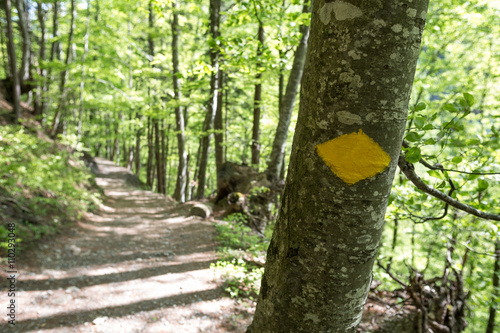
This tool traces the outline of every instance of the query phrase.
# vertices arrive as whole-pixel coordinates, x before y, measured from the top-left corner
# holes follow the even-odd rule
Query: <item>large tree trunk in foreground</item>
[[[428,0],[417,0],[407,4],[385,0],[378,2],[356,2],[360,7],[345,1],[326,2],[313,1],[311,32],[302,86],[300,109],[287,178],[279,215],[267,255],[267,261],[253,323],[247,332],[355,332],[360,320],[372,277],[372,270],[384,223],[384,216],[399,155],[407,116],[407,110],[426,14]]]
[[[299,86],[302,78],[307,48],[309,33],[309,25],[303,25],[299,28],[302,36],[300,42],[295,52],[292,68],[289,76],[285,94],[282,99],[280,97],[280,111],[278,124],[274,139],[268,167],[266,172],[270,181],[274,182],[279,180],[284,158],[286,145],[290,123],[295,105],[296,98]],[[306,3],[303,8],[303,13],[308,13],[311,9]]]

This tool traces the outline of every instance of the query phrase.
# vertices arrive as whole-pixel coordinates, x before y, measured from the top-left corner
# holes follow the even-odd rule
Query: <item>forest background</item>
[[[19,86],[19,97],[49,136],[77,151],[105,157],[132,170],[148,187],[183,202],[212,196],[217,191],[218,169],[226,161],[249,165],[256,171],[266,172],[273,183],[284,178],[296,117],[297,94],[292,88],[301,66],[294,60],[301,57],[300,45],[305,45],[309,18],[308,5],[298,0],[262,1],[114,1],[110,0],[64,1],[2,1],[13,9],[0,12],[2,95],[15,106],[2,111],[22,122],[23,114],[12,87]],[[500,1],[431,1],[414,84],[404,148],[408,162],[416,163],[416,172],[430,185],[469,205],[485,212],[498,213],[500,169],[499,137],[500,71]],[[417,271],[428,277],[440,276],[447,267],[462,275],[468,293],[467,332],[482,332],[492,327],[499,300],[500,246],[498,224],[449,207],[419,190],[400,171],[396,177],[386,217],[383,246],[380,251],[374,279],[383,283],[378,289],[400,288],[394,276],[404,280]],[[82,173],[67,173],[67,153],[47,158],[50,147],[28,136],[21,127],[4,124],[0,131],[0,189],[23,201],[27,197],[15,189],[18,185],[42,190],[41,201],[65,197],[64,205],[85,210],[95,199],[83,189],[70,189],[70,183],[81,182],[86,176]],[[259,290],[261,268],[247,266],[240,260],[243,254],[233,252],[218,264],[219,269],[225,269],[233,285],[227,290],[240,297],[247,297]],[[261,237],[253,237],[241,214],[228,217],[235,224],[221,233],[248,234],[247,241],[236,244],[229,234],[226,239],[228,246],[244,248],[257,256],[264,250],[273,227],[272,219]],[[55,226],[34,227],[27,223],[26,238],[44,236]],[[292,118],[280,145],[276,141],[278,124],[288,115]],[[276,145],[287,148],[278,155],[272,148]]]

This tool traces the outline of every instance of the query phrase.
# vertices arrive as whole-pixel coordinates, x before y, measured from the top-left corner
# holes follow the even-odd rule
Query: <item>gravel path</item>
[[[215,230],[212,222],[195,217],[188,217],[186,206],[179,205],[164,196],[130,186],[126,182],[131,176],[129,171],[102,159],[96,159],[99,169],[97,184],[104,189],[106,200],[98,213],[85,215],[80,222],[68,231],[38,245],[18,258],[19,271],[17,301],[18,307],[16,328],[6,325],[6,315],[1,315],[0,332],[101,332],[105,333],[148,332],[176,333],[185,332],[243,332],[252,311],[225,296],[219,279],[215,276],[210,264],[215,262]],[[7,295],[5,289],[0,296],[0,304],[7,304]]]

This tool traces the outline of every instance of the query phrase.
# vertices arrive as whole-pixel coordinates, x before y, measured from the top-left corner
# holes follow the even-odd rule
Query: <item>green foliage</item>
[[[218,252],[219,260],[212,267],[225,279],[226,285],[226,290],[231,297],[239,298],[244,297],[253,299],[257,296],[260,289],[260,283],[263,272],[263,267],[257,267],[254,263],[263,259],[269,243],[269,238],[265,237],[263,238],[252,232],[251,228],[246,225],[247,221],[244,215],[240,213],[230,215],[225,219],[227,223],[219,223],[215,225],[218,233],[218,241],[220,245]]]
[[[91,190],[91,175],[81,162],[73,156],[65,149],[55,145],[43,139],[38,139],[35,135],[27,133],[21,126],[2,126],[0,130],[0,196],[15,202],[13,218],[16,222],[17,237],[27,244],[32,240],[37,240],[46,235],[53,235],[60,227],[63,220],[77,217],[79,212],[93,208],[98,202],[98,195]],[[22,217],[27,215],[31,218],[28,222]],[[6,229],[0,229],[0,233],[4,233]]]

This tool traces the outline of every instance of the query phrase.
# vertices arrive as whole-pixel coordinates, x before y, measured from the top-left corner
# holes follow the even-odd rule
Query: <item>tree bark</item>
[[[142,129],[138,129],[136,133],[136,137],[135,154],[135,169],[134,171],[136,176],[139,177],[140,174],[141,164],[140,154],[141,150],[141,139]]]
[[[269,162],[267,170],[268,179],[272,182],[280,180],[280,172],[282,167],[290,123],[295,104],[297,94],[302,78],[303,70],[306,56],[307,46],[309,35],[309,25],[303,25],[300,27],[301,37],[300,42],[296,49],[293,63],[287,84],[285,94],[280,101],[280,109],[278,125],[276,130]],[[307,0],[303,7],[303,13],[310,13],[310,7]]]
[[[157,192],[159,193],[163,193],[162,182],[162,175],[161,162],[162,160],[160,154],[160,137],[158,120],[154,119],[153,121],[154,139],[156,167],[157,185]]]
[[[263,53],[264,41],[264,31],[263,24],[259,18],[258,39],[259,42],[257,50],[257,58],[256,68],[257,72],[256,77],[256,81],[254,95],[253,125],[252,134],[252,147],[251,151],[252,153],[251,162],[254,169],[258,171],[260,162],[260,123],[261,113],[262,91],[262,69],[261,71],[262,63],[261,58]]]
[[[161,158],[160,156],[161,163],[160,167],[161,171],[161,192],[162,194],[166,194],[166,181],[167,183],[166,176],[166,166],[167,158],[168,144],[166,148],[165,142],[166,134],[165,125],[165,123],[162,119],[160,132],[161,140]]]
[[[224,162],[224,145],[223,147],[224,136],[223,132],[224,130],[223,126],[222,107],[223,105],[222,100],[223,82],[224,72],[221,70],[219,70],[218,76],[219,84],[218,82],[217,103],[217,108],[215,113],[214,122],[214,132],[215,154],[216,168],[217,172],[217,176],[219,179],[219,172],[220,168]]]
[[[31,40],[29,30],[29,22],[28,13],[25,7],[24,0],[16,0],[16,6],[19,18],[18,23],[21,32],[22,38],[22,52],[21,65],[19,71],[20,86],[23,86],[25,81],[27,81],[30,77],[30,62],[31,58],[30,54],[31,50]]]
[[[83,113],[84,109],[84,96],[85,74],[85,62],[88,52],[89,43],[90,25],[90,18],[91,20],[90,11],[90,7],[91,5],[90,0],[87,0],[87,14],[86,29],[84,39],[84,51],[81,60],[81,70],[80,93],[80,100],[78,120],[77,137],[77,144],[81,140],[82,122]]]
[[[267,260],[254,319],[247,332],[315,332],[354,333],[359,323],[372,278],[372,267],[380,242],[389,195],[399,155],[407,117],[407,110],[428,4],[427,0],[414,1],[409,4],[384,0],[379,2],[313,1],[310,43],[305,65],[299,114],[284,193],[278,218],[267,254]]]
[[[152,188],[153,180],[152,176],[153,158],[153,140],[151,119],[152,118],[148,117],[147,122],[147,138],[148,154],[146,176],[146,183],[149,188]]]
[[[66,82],[68,75],[68,67],[71,61],[71,51],[74,33],[75,28],[75,24],[76,10],[75,0],[71,0],[71,16],[70,29],[68,39],[68,43],[66,51],[65,67],[61,74],[60,89],[60,96],[59,100],[58,107],[54,116],[53,122],[50,133],[52,137],[55,137],[59,129],[60,122],[62,117],[61,117],[65,102],[66,96]]]
[[[53,7],[53,22],[52,20],[53,26],[53,36],[54,40],[51,46],[51,52],[50,59],[51,63],[55,59],[60,59],[60,43],[58,39],[59,37],[58,25],[59,23],[59,1],[55,1]]]
[[[201,148],[202,148],[198,178],[197,198],[199,199],[203,198],[206,184],[206,174],[208,162],[211,133],[213,126],[215,114],[217,110],[219,74],[219,58],[220,52],[217,44],[217,40],[220,35],[220,20],[221,0],[210,0],[210,31],[211,39],[210,54],[212,70],[208,107],[203,126],[203,132],[201,142]]]
[[[40,27],[39,60],[38,58],[39,69],[38,74],[40,78],[37,89],[34,110],[34,115],[41,119],[44,113],[44,106],[46,105],[45,98],[47,91],[47,71],[44,67],[45,56],[46,50],[46,31],[45,24],[46,14],[43,9],[42,2],[37,1],[37,16]]]
[[[152,122],[153,122],[152,118],[148,116],[148,134],[147,132],[148,140],[148,150],[147,173],[147,184],[152,190],[154,177],[153,176],[153,163],[154,155],[153,134],[154,130]],[[154,25],[154,21],[153,4],[151,0],[150,0],[148,5],[149,13],[148,20],[150,29],[153,29]],[[150,32],[148,35],[148,43],[149,53],[152,59],[155,54],[154,45],[154,41]],[[152,94],[154,96],[154,90]],[[154,67],[154,65],[151,66]],[[149,89],[148,92],[149,95]]]
[[[500,280],[499,278],[500,274],[500,241],[498,238],[495,242],[495,258],[493,274],[492,282],[493,290],[491,298],[491,302],[489,310],[489,314],[488,323],[485,333],[494,333],[496,325],[496,311],[498,304],[497,300],[499,296]]]
[[[174,97],[176,104],[175,110],[178,151],[178,166],[176,184],[173,198],[181,203],[185,202],[185,197],[187,165],[187,160],[184,113],[180,104],[181,95],[180,80],[178,76],[180,74],[179,65],[179,34],[178,11],[178,4],[176,0],[172,2],[173,17],[171,25],[172,35],[172,50],[173,76]]]
[[[10,0],[4,0],[4,7],[6,15],[7,27],[7,48],[9,57],[10,75],[12,79],[12,95],[14,114],[14,119],[17,123],[21,118],[20,95],[20,82],[17,69],[15,47],[13,33],[12,15],[11,2]]]

